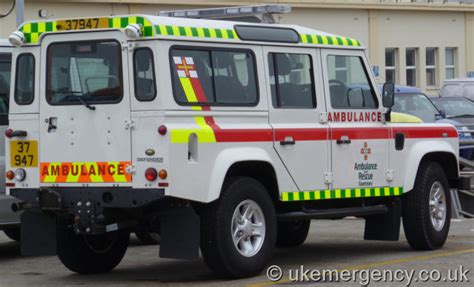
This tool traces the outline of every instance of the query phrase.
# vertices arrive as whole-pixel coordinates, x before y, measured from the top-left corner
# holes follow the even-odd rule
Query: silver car
[[[10,88],[11,66],[11,58],[12,48],[7,40],[0,39],[0,134],[1,137],[0,142],[0,174],[5,174],[5,141],[3,135],[8,126],[8,118],[9,96]],[[0,229],[4,231],[7,236],[12,239],[18,241],[20,240],[20,213],[13,213],[11,207],[14,202],[16,202],[13,197],[6,195],[5,190],[5,177],[0,175]]]

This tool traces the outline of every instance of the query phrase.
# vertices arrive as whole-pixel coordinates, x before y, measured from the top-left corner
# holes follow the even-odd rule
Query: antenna
[[[291,7],[288,5],[256,5],[254,6],[242,6],[218,8],[200,9],[183,10],[165,11],[161,11],[157,14],[160,16],[185,18],[204,19],[224,20],[228,20],[244,22],[263,23],[274,23],[276,22],[273,15],[278,14],[286,14],[291,12]]]

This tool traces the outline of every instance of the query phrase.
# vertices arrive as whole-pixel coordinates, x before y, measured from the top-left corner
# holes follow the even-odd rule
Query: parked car
[[[12,48],[7,40],[0,39],[0,133],[3,135],[8,126],[8,118],[9,98],[11,71],[11,58]],[[8,237],[19,242],[20,238],[20,213],[13,213],[11,209],[12,204],[17,201],[12,197],[6,194],[5,179],[2,175],[0,178],[0,230],[3,230]],[[0,141],[0,174],[5,174],[5,142],[2,138]]]
[[[431,99],[421,92],[418,88],[405,86],[396,85],[395,92],[395,103],[392,109],[395,112],[409,114],[417,117],[423,120],[423,122],[434,123],[432,122],[441,123],[448,123],[453,125],[458,129],[460,139],[472,139],[471,133],[461,132],[469,129],[464,123],[464,121],[460,121],[458,118],[446,116],[444,111],[436,106],[432,101],[441,99],[443,98],[431,98]],[[460,156],[466,158],[471,158],[472,154],[472,149],[460,149]],[[456,98],[470,103],[469,107],[474,106],[474,104],[468,100],[463,98]],[[474,124],[474,117],[473,119],[472,118]]]
[[[438,98],[433,98],[432,101],[439,110],[441,111],[445,118],[442,122],[455,123],[456,126],[460,126],[460,131],[474,130],[474,102],[463,97],[442,97]],[[471,133],[460,133],[460,138],[471,138]],[[468,154],[464,151],[460,156],[465,156]]]
[[[441,93],[441,97],[464,97],[474,101],[474,78],[457,78],[453,79],[445,80]]]

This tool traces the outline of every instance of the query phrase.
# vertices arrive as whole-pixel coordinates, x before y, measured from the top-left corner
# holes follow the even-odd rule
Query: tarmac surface
[[[290,249],[277,249],[271,264],[278,266],[269,271],[271,275],[276,276],[280,268],[284,274],[279,282],[273,282],[268,279],[266,270],[259,276],[253,278],[238,280],[223,280],[215,277],[202,260],[188,261],[162,259],[158,258],[159,246],[143,246],[133,237],[125,258],[115,270],[108,274],[94,275],[79,275],[72,273],[64,267],[56,257],[43,257],[27,258],[21,257],[19,244],[10,240],[0,231],[0,286],[75,286],[79,285],[100,286],[179,286],[187,285],[200,286],[247,286],[258,287],[275,285],[284,286],[308,286],[324,284],[324,286],[359,286],[363,285],[376,286],[421,286],[474,286],[474,219],[467,220],[453,220],[448,240],[443,249],[432,251],[414,251],[410,249],[402,232],[399,242],[363,241],[364,220],[351,218],[337,221],[325,220],[313,221],[308,239],[301,247]],[[332,272],[332,277],[316,277],[325,271]],[[345,272],[348,277],[341,277]]]

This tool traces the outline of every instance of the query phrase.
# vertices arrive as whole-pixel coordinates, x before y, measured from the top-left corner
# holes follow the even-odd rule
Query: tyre
[[[414,190],[404,195],[402,209],[403,224],[406,237],[409,244],[414,250],[432,250],[440,248],[444,245],[448,235],[450,225],[451,213],[451,205],[449,184],[443,169],[437,162],[425,161],[420,165],[415,182]]]
[[[97,235],[76,235],[71,228],[58,230],[57,249],[58,257],[65,267],[74,272],[81,274],[93,274],[109,272],[118,265],[124,256],[128,246],[129,240],[129,232],[114,232]]]
[[[277,227],[277,239],[276,243],[277,247],[285,248],[290,247],[294,247],[302,245],[305,241],[307,237],[309,231],[311,220],[306,220],[284,221],[278,222]]]
[[[9,228],[5,228],[3,231],[6,235],[6,236],[12,240],[19,242],[20,242],[21,238],[21,231],[20,227],[7,227]]]
[[[160,243],[160,234],[156,232],[136,231],[135,234],[136,236],[142,244],[147,245],[156,245]]]
[[[223,187],[220,198],[202,209],[201,214],[201,251],[205,261],[214,273],[220,276],[235,278],[243,278],[257,275],[267,266],[273,253],[276,239],[276,216],[273,202],[266,189],[259,181],[248,177],[233,177],[227,179]]]

